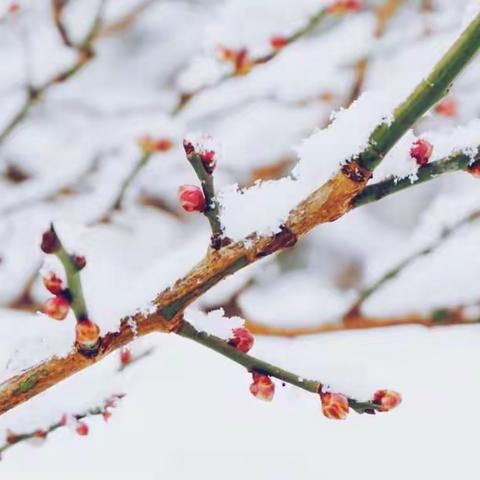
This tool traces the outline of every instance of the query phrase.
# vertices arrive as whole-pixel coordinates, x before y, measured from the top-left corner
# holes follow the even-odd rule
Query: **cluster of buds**
[[[275,391],[275,385],[269,376],[258,372],[252,372],[253,381],[249,388],[252,395],[256,397],[257,399],[265,401],[272,401]]]
[[[53,295],[55,295],[46,301],[43,307],[43,312],[50,317],[56,320],[64,320],[69,312],[71,303],[70,298],[69,291],[63,287],[63,281],[55,273],[51,272],[43,278],[44,287]]]
[[[255,62],[249,58],[248,49],[244,48],[237,50],[224,47],[219,47],[218,50],[220,58],[225,61],[230,62],[234,67],[234,71],[235,75],[244,75],[250,72]]]
[[[362,9],[363,5],[361,0],[338,0],[332,4],[328,9],[328,13],[333,14],[342,14],[356,12]]]
[[[173,147],[173,143],[170,139],[166,138],[161,138],[155,139],[150,136],[145,136],[139,139],[138,143],[141,149],[144,154],[163,153],[169,151]]]
[[[86,319],[77,322],[76,327],[76,342],[77,348],[83,352],[88,352],[97,351],[100,340],[100,329],[98,325],[90,320]]]
[[[236,328],[232,330],[232,338],[229,339],[228,344],[237,350],[243,353],[248,353],[253,346],[254,342],[254,337],[248,329],[244,327],[239,327],[241,328]]]
[[[413,144],[410,150],[410,156],[416,160],[416,162],[419,166],[423,166],[427,164],[430,158],[433,151],[433,145],[425,139],[417,139]]]
[[[436,113],[441,116],[448,117],[455,117],[457,114],[457,102],[452,98],[446,98],[436,105],[435,110]]]

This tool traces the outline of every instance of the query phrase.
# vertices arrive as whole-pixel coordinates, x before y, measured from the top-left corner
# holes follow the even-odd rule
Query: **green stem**
[[[479,152],[474,158],[464,153],[458,153],[444,159],[426,165],[421,167],[417,170],[416,177],[391,177],[387,179],[368,186],[352,200],[353,207],[359,207],[377,201],[387,196],[411,187],[431,180],[445,173],[460,171],[466,171],[473,162],[480,160]]]
[[[72,310],[78,322],[89,318],[83,292],[80,274],[80,270],[75,263],[71,255],[66,250],[61,242],[52,225],[51,230],[55,235],[57,239],[59,247],[55,252],[55,254],[64,267],[67,279],[68,290],[70,295],[71,305]]]
[[[215,195],[215,190],[214,186],[213,175],[206,170],[200,157],[198,154],[195,153],[187,157],[201,183],[201,186],[205,197],[206,205],[205,209],[203,212],[209,222],[212,233],[212,245],[223,236],[223,229],[220,220],[219,205]]]
[[[322,387],[322,383],[317,381],[303,378],[294,373],[252,356],[239,351],[220,338],[198,330],[188,322],[184,321],[181,328],[177,333],[179,335],[202,345],[228,358],[234,362],[242,366],[249,372],[259,372],[278,379],[282,381],[312,393],[316,394],[320,393]],[[377,407],[371,402],[360,402],[352,398],[348,398],[350,406],[359,413],[363,413],[366,411],[374,411]]]
[[[453,81],[460,73],[478,51],[480,47],[480,13],[470,24],[437,64],[429,75],[415,89],[409,97],[393,111],[393,121],[380,124],[370,136],[367,148],[359,154],[356,160],[363,167],[370,171],[374,170],[380,163],[386,154],[414,123],[447,93]]]

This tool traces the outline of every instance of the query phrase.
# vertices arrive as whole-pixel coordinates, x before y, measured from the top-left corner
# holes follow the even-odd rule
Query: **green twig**
[[[258,372],[278,379],[286,383],[290,384],[314,394],[319,394],[323,385],[319,382],[301,377],[296,374],[254,357],[239,351],[220,338],[198,330],[186,321],[184,321],[181,328],[177,333],[182,336],[213,350],[242,366],[249,372]],[[352,398],[347,397],[351,408],[360,413],[377,410],[379,408],[372,402],[360,402]]]

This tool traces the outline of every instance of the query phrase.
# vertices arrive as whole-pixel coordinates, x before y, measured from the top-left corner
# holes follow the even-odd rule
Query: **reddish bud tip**
[[[413,144],[410,150],[410,156],[416,160],[416,162],[419,166],[423,166],[427,164],[430,158],[433,151],[433,145],[425,139],[417,139]]]
[[[15,2],[13,2],[9,5],[8,10],[8,11],[10,14],[14,14],[18,12],[20,8],[20,7],[19,3]]]
[[[320,396],[322,404],[322,411],[325,416],[330,419],[341,420],[346,418],[349,412],[349,405],[347,397],[342,394],[338,393],[328,392],[321,392]]]
[[[43,312],[50,317],[57,320],[64,320],[68,314],[70,307],[70,303],[68,299],[62,295],[56,295],[46,301],[43,308]]]
[[[172,148],[173,144],[173,143],[170,139],[166,138],[161,138],[157,140],[156,145],[156,151],[159,152],[164,152],[168,151]]]
[[[10,430],[7,430],[6,435],[6,442],[9,444],[13,444],[17,442],[18,441],[18,437],[15,433]]]
[[[125,366],[126,365],[132,362],[132,355],[130,349],[126,347],[125,347],[121,349],[120,354],[120,359],[121,365]]]
[[[254,372],[253,374],[253,382],[249,388],[252,395],[261,400],[266,401],[272,401],[275,391],[275,385],[272,381],[269,376],[262,374]]]
[[[43,283],[46,289],[51,293],[55,295],[61,294],[63,290],[63,283],[61,279],[55,273],[51,272],[47,275],[48,276],[43,277]]]
[[[108,422],[110,418],[113,415],[107,410],[106,410],[102,412],[102,416],[105,422]]]
[[[199,152],[199,155],[202,162],[204,166],[206,171],[210,174],[212,174],[213,170],[215,169],[216,163],[216,155],[215,151],[209,150],[205,150],[207,151],[203,151]]]
[[[77,344],[81,349],[88,350],[93,350],[97,348],[99,342],[100,336],[100,329],[97,324],[87,319],[77,322],[76,329],[76,340]]]
[[[200,212],[204,211],[206,205],[205,198],[203,192],[199,187],[191,185],[184,185],[179,187],[178,192],[179,198],[183,209],[188,212],[193,212],[195,211]]]
[[[402,399],[401,395],[397,392],[390,390],[385,389],[383,390],[379,390],[375,392],[373,399],[373,403],[379,406],[379,411],[383,412],[387,412],[398,406],[401,403]]]
[[[43,430],[38,430],[34,432],[33,437],[39,439],[45,439],[47,436],[47,432]]]
[[[347,13],[356,12],[362,9],[363,5],[361,0],[338,0],[328,8],[328,13],[340,14]]]
[[[86,265],[86,258],[83,256],[76,255],[72,255],[71,258],[74,265],[77,271],[81,271]]]
[[[56,252],[60,248],[60,244],[57,237],[56,232],[52,229],[50,229],[44,233],[42,237],[41,245],[41,249],[44,253],[48,254],[52,254]]]
[[[254,343],[254,338],[250,332],[247,328],[241,327],[243,328],[239,328],[233,329],[233,336],[228,343],[237,350],[243,353],[247,353],[252,347]]]
[[[279,50],[283,48],[287,45],[288,41],[285,37],[281,36],[274,36],[270,38],[270,43],[271,47],[275,50]]]
[[[81,436],[87,436],[89,432],[89,428],[87,424],[83,422],[78,422],[78,423],[75,429],[76,433]]]
[[[183,143],[184,150],[187,156],[188,157],[194,153],[195,153],[195,148],[191,142],[187,140],[184,140]]]
[[[435,110],[437,114],[442,116],[449,117],[453,117],[457,115],[457,102],[452,98],[447,98],[442,101],[436,105]]]
[[[244,75],[250,72],[254,64],[248,57],[248,49],[244,48],[236,52],[236,56],[234,61],[235,69],[235,75]]]
[[[480,161],[477,161],[475,162],[469,166],[468,165],[467,171],[472,175],[475,177],[476,177],[480,178]]]

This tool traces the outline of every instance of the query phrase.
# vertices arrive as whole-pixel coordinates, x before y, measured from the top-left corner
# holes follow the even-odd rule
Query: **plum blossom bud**
[[[255,372],[252,373],[253,378],[253,382],[249,388],[252,395],[261,400],[266,401],[271,401],[273,398],[275,390],[275,385],[272,381],[269,376]]]
[[[321,392],[320,396],[322,404],[322,411],[325,416],[330,419],[341,420],[345,419],[349,412],[349,405],[347,397],[342,394],[338,393],[330,392]]]
[[[20,6],[18,2],[11,2],[8,8],[8,12],[11,14],[15,14],[16,13],[20,10]]]
[[[107,410],[104,410],[102,413],[102,417],[106,423],[107,423],[112,415],[112,413]]]
[[[52,228],[43,233],[41,244],[41,249],[44,253],[48,254],[52,254],[56,252],[61,247],[56,234]]]
[[[270,44],[273,50],[279,50],[283,48],[287,45],[288,41],[286,37],[280,36],[274,36],[270,38]]]
[[[188,185],[184,185],[179,187],[178,192],[179,198],[183,209],[188,212],[193,212],[195,211],[200,212],[204,211],[206,204],[205,198],[202,190],[198,186]]]
[[[76,255],[72,255],[71,257],[73,264],[74,264],[77,271],[81,271],[86,265],[86,259],[84,256]]]
[[[457,115],[457,102],[452,98],[447,98],[442,101],[436,105],[435,110],[435,112],[439,115],[447,117],[453,117]]]
[[[398,406],[401,403],[402,399],[401,395],[397,392],[390,390],[385,389],[383,390],[379,390],[375,392],[373,399],[373,403],[379,406],[379,411],[383,412],[387,412]]]
[[[209,174],[213,174],[212,173],[215,168],[216,164],[216,152],[212,150],[204,150],[206,151],[201,151],[199,152],[199,156],[206,170]]]
[[[243,353],[247,353],[252,347],[254,343],[254,338],[250,332],[247,328],[242,327],[240,328],[236,328],[232,330],[233,336],[228,342],[229,344],[237,350]]]
[[[96,348],[99,342],[100,336],[100,329],[97,324],[87,319],[77,322],[76,329],[76,340],[77,344],[81,349],[92,350]]]
[[[480,161],[477,161],[475,162],[469,166],[468,166],[467,170],[472,176],[480,178]]]
[[[361,10],[363,6],[361,0],[338,0],[328,8],[328,13],[340,14],[354,12]]]
[[[249,59],[248,55],[248,51],[245,47],[237,52],[234,63],[235,67],[235,75],[245,75],[249,73],[253,66],[253,62]]]
[[[75,429],[76,433],[81,436],[85,436],[88,435],[89,431],[89,429],[88,425],[84,422],[78,422],[78,423]]]
[[[50,317],[57,320],[64,320],[68,314],[70,307],[70,302],[65,296],[61,295],[56,295],[46,301],[43,307],[43,312]]]
[[[410,150],[410,156],[416,160],[416,162],[419,166],[423,166],[427,164],[430,158],[433,151],[433,145],[425,139],[417,139],[413,144]]]
[[[125,347],[126,348],[122,348],[120,352],[120,361],[122,366],[125,366],[132,362],[132,356],[131,352],[129,348]]]
[[[172,147],[173,143],[170,139],[166,138],[161,138],[156,141],[156,151],[159,152],[165,152],[169,151]]]
[[[46,289],[51,293],[55,295],[62,293],[63,289],[63,284],[62,279],[57,276],[54,272],[50,272],[48,275],[43,277],[43,283]]]

